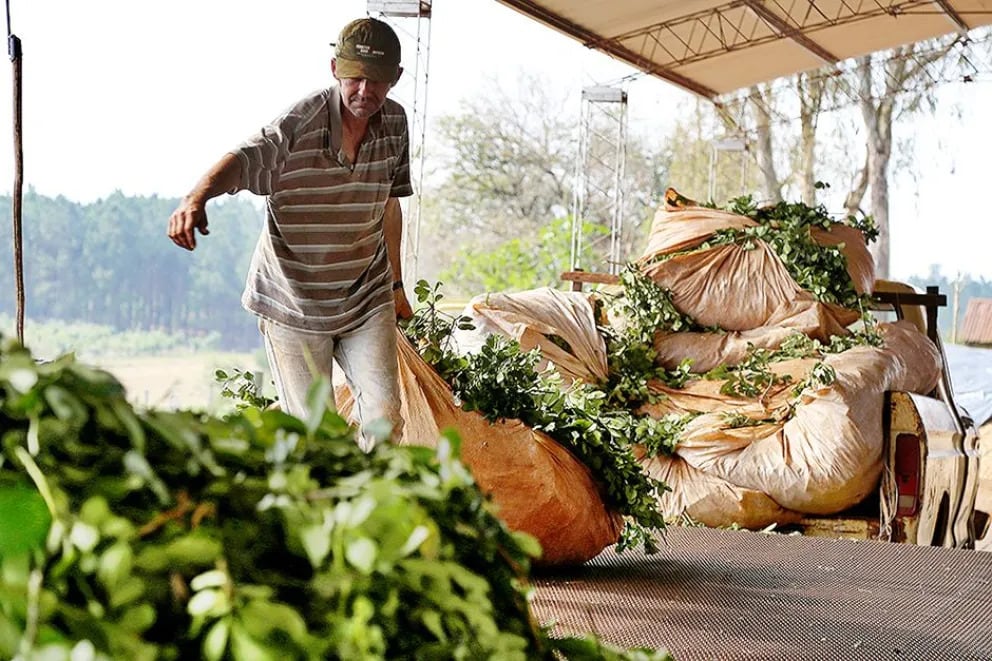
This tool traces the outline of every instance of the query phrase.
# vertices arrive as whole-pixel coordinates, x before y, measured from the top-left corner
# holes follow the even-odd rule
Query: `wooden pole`
[[[8,34],[8,49],[13,68],[13,131],[15,171],[12,204],[13,230],[16,288],[16,322],[18,342],[24,344],[24,318],[25,296],[24,290],[22,222],[23,175],[22,112],[22,92],[21,85],[22,75],[21,42],[16,35]],[[9,5],[8,7],[8,32],[9,34]]]
[[[24,297],[22,241],[23,157],[22,134],[22,97],[21,84],[22,76],[20,39],[12,33],[11,23],[10,0],[5,0],[8,52],[13,68],[13,136],[15,171],[12,204],[13,233],[16,291],[16,319],[18,340],[23,346],[24,340]]]

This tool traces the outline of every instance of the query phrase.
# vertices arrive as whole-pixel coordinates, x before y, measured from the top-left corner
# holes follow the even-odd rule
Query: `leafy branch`
[[[632,442],[643,441],[659,448],[672,444],[670,439],[651,439],[660,428],[623,409],[613,407],[605,392],[589,384],[577,383],[564,390],[557,372],[536,373],[536,366],[541,358],[538,351],[523,352],[516,341],[493,335],[488,337],[480,352],[467,357],[455,356],[448,336],[459,321],[443,319],[436,310],[440,283],[431,288],[423,280],[416,286],[421,304],[405,331],[423,357],[449,385],[463,409],[478,411],[489,420],[518,419],[534,429],[542,431],[567,448],[590,469],[602,486],[604,499],[610,508],[630,518],[619,548],[643,541],[651,549],[651,538],[640,527],[651,529],[664,527],[664,520],[657,507],[657,495],[667,487],[643,473],[632,452]]]
[[[609,302],[608,315],[619,322],[599,327],[607,345],[608,379],[604,389],[611,404],[617,407],[630,408],[655,401],[657,396],[648,384],[654,379],[674,388],[680,388],[690,377],[691,362],[685,360],[676,370],[668,370],[657,364],[657,353],[654,342],[657,332],[699,330],[698,325],[674,305],[670,292],[659,286],[632,264],[628,264],[620,276],[622,292]]]

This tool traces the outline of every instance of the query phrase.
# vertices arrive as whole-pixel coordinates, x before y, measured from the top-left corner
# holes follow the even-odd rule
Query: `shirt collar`
[[[335,155],[342,147],[342,103],[340,85],[335,85],[329,88],[328,99],[328,115],[330,131],[330,143],[329,148]],[[383,108],[369,118],[368,130],[370,136],[379,137],[383,123]]]

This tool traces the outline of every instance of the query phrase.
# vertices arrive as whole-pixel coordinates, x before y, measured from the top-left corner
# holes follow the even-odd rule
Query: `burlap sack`
[[[728,428],[725,414],[738,411],[756,420],[777,418],[791,395],[791,384],[773,387],[757,402],[720,394],[721,381],[695,381],[680,391],[658,388],[668,396],[663,402],[645,410],[655,416],[668,413],[703,412],[686,427],[676,450],[677,456],[699,471],[737,487],[762,492],[784,509],[811,514],[833,514],[855,505],[876,487],[881,470],[883,401],[885,391],[931,392],[940,377],[940,359],[934,345],[908,322],[880,325],[886,345],[881,348],[860,346],[824,359],[836,372],[836,383],[817,392],[806,391],[800,404],[786,422],[769,422],[755,426]],[[804,378],[815,361],[800,360],[772,365],[777,373],[790,373],[797,384]],[[677,483],[670,484],[676,491],[683,488]]]
[[[725,527],[738,526],[750,529],[761,529],[774,524],[781,525],[795,522],[803,518],[800,513],[786,510],[761,491],[740,487],[718,477],[699,470],[677,456],[644,457],[641,461],[642,468],[650,476],[672,486],[672,490],[660,495],[658,502],[665,519],[673,522],[686,515],[693,522],[712,527]]]
[[[475,328],[471,330],[455,329],[453,337],[461,354],[478,352],[490,334],[497,333],[519,342],[522,350],[540,349],[543,358],[542,363],[538,365],[539,372],[552,363],[568,384],[577,379],[589,383],[599,383],[607,379],[607,366],[605,342],[597,330],[592,307],[586,294],[578,292],[566,292],[546,287],[512,294],[495,293],[477,296],[468,303],[462,315],[470,318]]]
[[[589,469],[555,441],[515,420],[489,423],[479,413],[463,411],[455,404],[449,387],[421,358],[398,330],[401,413],[405,424],[402,436],[394,442],[434,447],[442,429],[454,429],[460,435],[462,460],[471,470],[481,489],[492,496],[500,516],[511,529],[531,534],[542,544],[543,554],[537,564],[546,565],[576,564],[590,559],[618,540],[623,525],[622,516],[608,510],[601,499],[598,487]],[[346,385],[336,390],[337,407],[343,416],[351,417],[354,402]]]
[[[827,344],[832,336],[847,336],[849,332],[842,322],[852,323],[857,316],[857,312],[836,306],[817,303],[810,305],[808,301],[793,301],[773,313],[766,326],[750,330],[733,332],[660,332],[655,335],[654,346],[657,353],[656,362],[667,369],[674,369],[687,359],[691,361],[691,373],[705,373],[721,365],[736,366],[745,358],[750,346],[761,349],[772,350],[780,348],[785,340],[798,332]]]
[[[796,283],[772,249],[764,241],[756,240],[752,248],[736,245],[721,245],[658,260],[662,257],[698,247],[720,229],[739,229],[756,225],[751,219],[726,212],[698,207],[675,208],[663,208],[656,213],[646,250],[637,263],[643,272],[658,284],[672,292],[673,301],[677,308],[703,326],[713,326],[730,331],[747,331],[771,325],[774,319],[797,314],[807,307],[822,306]],[[870,292],[874,279],[873,261],[860,232],[848,226],[838,225],[828,230],[816,228],[811,231],[812,238],[821,245],[841,245],[853,285],[860,294]],[[834,305],[816,312],[822,315],[838,315],[834,322],[840,326],[847,326],[852,318]]]

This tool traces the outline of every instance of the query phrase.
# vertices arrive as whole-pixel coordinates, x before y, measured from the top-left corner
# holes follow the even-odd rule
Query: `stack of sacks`
[[[405,424],[402,436],[394,442],[434,447],[442,430],[454,429],[461,438],[461,455],[482,490],[491,495],[500,516],[511,529],[531,534],[542,544],[543,554],[537,563],[545,566],[577,564],[590,559],[618,540],[623,526],[622,516],[606,509],[596,483],[588,468],[557,442],[517,421],[510,420],[490,423],[480,413],[463,411],[454,402],[450,388],[418,354],[398,330],[401,411]],[[345,385],[336,391],[337,408],[346,419],[352,415],[353,398]]]
[[[731,244],[695,251],[719,230],[752,228],[758,224],[750,218],[715,209],[667,204],[655,216],[647,247],[638,262],[641,270],[660,286],[670,291],[676,307],[703,327],[716,326],[728,333],[660,333],[656,341],[660,364],[673,369],[684,358],[693,359],[693,372],[703,373],[720,364],[735,365],[743,358],[749,344],[762,348],[776,348],[790,333],[801,332],[825,342],[832,335],[847,335],[846,328],[860,317],[858,311],[816,301],[812,294],[799,286],[767,243],[756,239],[754,248]],[[845,225],[835,225],[831,229],[813,228],[811,236],[819,245],[832,246],[843,244],[842,249],[855,290],[860,294],[872,291],[874,280],[873,261],[859,230]]]
[[[793,386],[789,383],[774,387],[758,402],[720,395],[721,381],[696,380],[677,391],[657,384],[655,388],[668,397],[643,411],[652,415],[702,413],[688,425],[673,456],[643,457],[642,464],[649,474],[668,483],[674,490],[660,499],[667,516],[685,514],[709,526],[738,525],[751,528],[792,522],[804,514],[834,514],[857,504],[876,487],[882,467],[884,392],[894,390],[923,393],[932,391],[940,377],[940,358],[934,345],[908,322],[880,325],[885,344],[882,348],[862,346],[828,356],[824,362],[836,371],[836,383],[816,391],[806,390],[791,416],[786,408]],[[806,359],[772,364],[775,374],[791,376],[793,385],[805,379],[816,360]],[[737,412],[761,423],[753,426],[727,428],[725,415]]]
[[[660,496],[660,506],[669,518],[684,514],[706,525],[756,528],[793,522],[807,514],[832,514],[854,506],[876,487],[882,466],[884,392],[894,389],[922,393],[933,390],[941,372],[937,349],[909,323],[881,325],[883,348],[862,346],[825,358],[838,379],[829,387],[806,392],[793,412],[794,386],[807,378],[817,359],[790,360],[769,365],[775,373],[790,380],[770,388],[756,400],[723,395],[724,380],[693,380],[679,390],[652,383],[662,400],[639,411],[657,417],[668,414],[701,414],[687,426],[673,456],[648,457],[639,450],[644,471],[673,488]],[[656,257],[698,248],[719,229],[755,226],[750,218],[701,207],[670,207],[658,214],[641,269],[670,292],[677,307],[702,325],[717,325],[729,332],[659,332],[654,339],[660,365],[672,369],[688,358],[697,374],[722,365],[738,365],[751,346],[773,350],[796,332],[827,343],[832,335],[849,335],[848,326],[860,318],[860,312],[818,302],[798,285],[768,245],[758,240],[750,250],[738,245],[722,245],[656,262]],[[598,384],[606,374],[605,349],[586,295],[545,289],[515,294],[496,294],[475,298],[464,312],[478,328],[455,336],[466,353],[481,345],[489,333],[498,333],[520,341],[524,349],[539,348],[547,362],[568,376]],[[872,262],[859,230],[838,224],[830,229],[813,228],[812,235],[821,246],[843,244],[848,270],[857,293],[870,291],[873,280]],[[727,415],[746,416],[757,424],[734,428],[727,424]],[[570,353],[547,338],[566,338]]]
[[[645,471],[673,487],[659,499],[667,517],[685,514],[706,525],[756,527],[793,522],[805,514],[833,514],[857,504],[876,487],[882,467],[884,393],[893,389],[927,394],[940,378],[940,360],[935,346],[910,323],[882,324],[883,348],[860,346],[824,359],[837,375],[835,383],[816,392],[807,390],[793,412],[788,407],[794,385],[804,380],[816,361],[809,359],[772,363],[770,370],[791,377],[789,384],[772,387],[757,400],[744,400],[720,394],[723,381],[694,380],[678,391],[654,384],[664,400],[642,411],[651,415],[701,413],[686,428],[673,456],[641,457]],[[788,336],[798,332],[825,342],[833,335],[848,335],[847,326],[859,319],[859,312],[821,303],[799,287],[767,244],[759,240],[751,250],[739,245],[720,245],[657,261],[657,257],[699,247],[719,229],[755,226],[751,219],[721,211],[692,206],[667,207],[656,215],[649,245],[640,262],[643,272],[671,293],[676,307],[703,326],[715,325],[730,332],[659,332],[654,340],[660,364],[670,369],[690,358],[693,372],[704,373],[720,365],[736,365],[747,355],[748,345],[776,350]],[[813,229],[812,238],[823,247],[841,244],[854,288],[859,294],[871,291],[873,272],[871,259],[859,230],[838,224],[829,230]],[[757,423],[752,426],[729,428],[727,414],[747,416]]]

